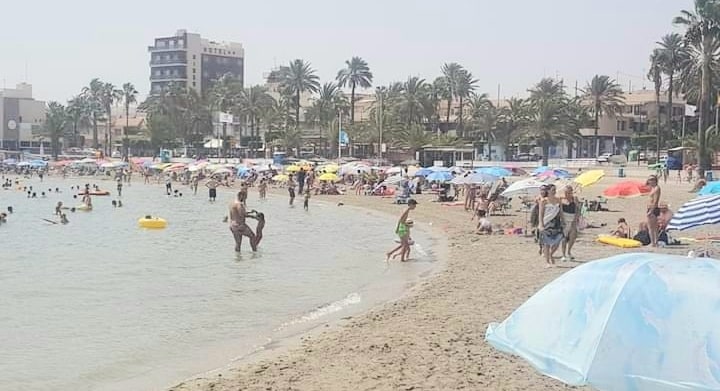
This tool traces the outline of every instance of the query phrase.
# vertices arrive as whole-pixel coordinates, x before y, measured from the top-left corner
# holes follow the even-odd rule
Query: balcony
[[[187,60],[185,59],[151,59],[148,63],[152,66],[186,66],[187,64]]]
[[[165,75],[156,75],[154,74],[150,76],[150,80],[155,81],[187,81],[187,77],[184,75],[177,74]]]
[[[187,48],[183,46],[175,45],[170,45],[166,46],[148,46],[148,51],[151,52],[163,52],[182,51],[187,51]]]

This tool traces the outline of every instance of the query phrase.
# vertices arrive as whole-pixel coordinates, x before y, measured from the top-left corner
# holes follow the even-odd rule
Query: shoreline
[[[199,373],[160,389],[169,391],[182,390],[189,383],[221,378],[240,367],[248,366],[277,358],[301,346],[305,341],[316,337],[325,331],[345,327],[356,318],[395,302],[402,300],[419,288],[422,284],[440,273],[447,267],[448,255],[447,237],[434,227],[426,225],[415,229],[422,231],[431,241],[420,249],[433,265],[426,270],[412,276],[409,281],[398,284],[397,280],[372,283],[364,286],[344,298],[328,303],[305,312],[299,316],[288,321],[289,325],[284,324],[272,330],[272,337],[265,343],[256,347],[251,351],[240,355],[232,359],[225,365]],[[297,320],[346,300],[355,293],[361,298],[356,302],[305,322],[301,321],[297,324],[292,324]],[[392,221],[398,217],[391,213],[357,205],[345,205],[341,207],[353,209],[353,213],[369,214]],[[312,196],[311,207],[320,203],[324,207],[339,207],[332,197],[339,196]],[[268,187],[268,197],[288,198],[284,188]],[[222,187],[219,192],[234,193],[238,189]],[[253,195],[255,188],[251,188],[249,199],[253,199]],[[345,198],[338,198],[337,202],[344,202]],[[376,262],[380,260],[368,259],[368,262]],[[400,266],[398,261],[390,262]],[[394,242],[387,242],[390,247]],[[389,294],[388,289],[392,290]]]

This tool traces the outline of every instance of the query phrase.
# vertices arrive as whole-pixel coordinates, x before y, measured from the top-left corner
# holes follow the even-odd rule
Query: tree
[[[660,144],[660,129],[661,125],[660,110],[660,95],[663,82],[662,79],[662,62],[660,49],[655,49],[650,56],[650,68],[647,75],[648,80],[653,81],[655,95],[656,107],[656,156],[659,156]]]
[[[359,57],[352,57],[351,60],[346,61],[346,68],[340,70],[336,77],[340,88],[344,88],[350,86],[351,90],[350,109],[350,123],[354,125],[355,101],[355,95],[356,87],[359,86],[362,88],[370,88],[372,85],[373,75],[366,61]]]
[[[400,121],[408,125],[422,123],[424,111],[424,98],[427,91],[427,86],[424,79],[416,77],[410,77],[406,82],[402,84],[396,107],[397,113],[399,117]]]
[[[72,132],[72,147],[79,147],[78,139],[79,131],[81,127],[88,125],[91,117],[91,111],[88,99],[85,95],[81,94],[69,99],[66,109],[69,121],[72,126],[71,130]]]
[[[580,137],[577,131],[567,125],[567,115],[566,108],[568,103],[568,99],[561,82],[546,78],[540,81],[536,86],[529,90],[530,94],[528,110],[529,116],[529,122],[526,129],[526,137],[534,140],[541,145],[543,154],[543,165],[547,165],[549,152],[549,147],[554,144],[557,140]]]
[[[318,97],[314,102],[311,108],[309,108],[306,114],[306,118],[308,122],[314,122],[318,124],[320,132],[320,140],[321,154],[325,154],[326,150],[326,146],[323,139],[324,132],[330,133],[337,115],[346,105],[346,100],[338,86],[334,83],[326,83],[320,88]]]
[[[52,101],[47,104],[46,118],[44,126],[44,131],[42,136],[50,138],[53,159],[57,160],[60,149],[60,139],[64,134],[66,126],[68,123],[68,115],[65,107],[61,104],[57,102]]]
[[[474,130],[475,135],[473,138],[473,147],[479,140],[479,135],[483,133],[485,142],[487,146],[488,155],[492,160],[492,143],[495,138],[499,120],[499,114],[497,109],[490,100],[487,94],[474,94],[469,102],[469,120]]]
[[[126,125],[123,131],[123,158],[126,162],[128,160],[129,150],[128,127],[129,129],[129,117],[130,105],[137,102],[137,96],[138,92],[135,88],[132,83],[125,83],[122,87],[122,100],[125,106]]]
[[[682,10],[680,15],[674,18],[673,23],[685,27],[685,40],[695,53],[683,68],[685,89],[688,89],[690,82],[698,87],[697,100],[699,109],[698,132],[698,151],[700,158],[700,174],[703,175],[705,170],[710,168],[710,162],[707,158],[705,131],[709,128],[711,112],[710,103],[713,99],[712,80],[713,68],[718,67],[718,36],[720,32],[720,4],[714,0],[695,0],[693,11]],[[699,84],[696,77],[691,77],[693,73],[699,77]]]
[[[231,112],[238,104],[243,91],[241,82],[231,74],[228,73],[222,76],[212,87],[209,92],[208,98],[211,103],[211,107],[216,111],[223,113]],[[223,122],[222,127],[222,144],[223,154],[227,156],[227,152],[229,144],[227,133],[227,123]]]
[[[477,80],[473,78],[472,73],[463,69],[458,74],[455,83],[455,92],[459,102],[458,125],[458,136],[464,137],[463,113],[464,105],[464,100],[468,99],[474,91]]]
[[[594,156],[600,155],[600,145],[598,135],[600,116],[604,114],[613,116],[621,110],[624,100],[622,91],[619,85],[612,79],[608,76],[602,75],[595,75],[592,80],[588,83],[583,91],[585,101],[590,105],[590,109],[594,115],[595,122],[594,127]]]
[[[567,129],[567,136],[566,141],[568,144],[568,159],[573,158],[572,151],[574,143],[582,141],[582,137],[580,134],[580,129],[588,128],[592,122],[588,109],[583,103],[581,97],[575,97],[568,101],[565,107],[565,125]]]
[[[398,133],[398,136],[396,141],[397,145],[407,149],[415,156],[417,151],[418,151],[423,147],[430,144],[434,138],[420,125],[416,124],[408,124],[401,129]]]
[[[501,129],[501,142],[504,144],[504,148],[507,153],[510,142],[517,139],[527,127],[530,119],[529,101],[519,98],[511,98],[507,100],[507,106],[500,108],[499,125],[499,129]]]
[[[106,144],[105,148],[107,157],[112,154],[112,107],[114,103],[121,99],[122,95],[122,90],[117,89],[112,83],[104,83],[101,90],[100,102],[105,111],[106,119]]]
[[[445,80],[444,84],[445,92],[445,97],[447,101],[446,123],[449,131],[450,115],[452,109],[452,105],[453,99],[456,94],[456,88],[458,76],[463,69],[462,65],[452,62],[454,63],[447,63],[442,66],[441,71]]]
[[[317,93],[320,87],[319,79],[310,63],[308,63],[301,59],[296,59],[290,63],[288,67],[281,68],[281,85],[287,94],[294,97],[295,119],[295,126],[298,127],[300,122],[301,94],[305,92]]]
[[[251,141],[249,146],[251,156],[256,157],[257,144],[256,142],[259,137],[259,125],[264,112],[273,104],[274,99],[268,93],[266,88],[258,85],[247,88],[240,94],[237,109],[238,114],[245,119],[245,122],[250,124]]]
[[[98,130],[98,123],[102,116],[103,110],[102,99],[104,87],[104,83],[98,78],[93,78],[87,87],[83,87],[82,94],[85,99],[92,124],[93,130],[92,134],[93,138],[93,148],[99,149]]]
[[[682,68],[683,64],[687,62],[688,54],[681,35],[676,33],[664,35],[659,43],[657,41],[659,53],[659,62],[663,73],[668,77],[667,99],[667,135],[673,134],[673,95],[678,92],[675,89],[675,77]]]

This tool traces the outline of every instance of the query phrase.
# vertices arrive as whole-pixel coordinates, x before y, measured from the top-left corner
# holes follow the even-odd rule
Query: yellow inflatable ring
[[[152,218],[145,217],[139,219],[138,222],[139,226],[143,228],[158,229],[162,229],[167,227],[167,221],[164,219],[156,217]]]

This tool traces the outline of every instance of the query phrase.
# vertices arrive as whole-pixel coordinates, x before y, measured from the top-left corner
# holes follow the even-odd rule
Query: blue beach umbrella
[[[708,258],[689,258],[664,254],[630,253],[588,263],[571,270],[544,287],[518,308],[502,323],[489,325],[485,340],[499,350],[522,357],[542,373],[573,386],[589,385],[600,391],[632,390],[637,391],[704,390],[720,390],[720,291],[717,287],[720,276],[720,261]]]
[[[512,176],[512,171],[509,170],[502,167],[485,167],[479,169],[474,172],[478,173],[482,173],[491,175],[499,178],[502,177]]]
[[[476,184],[491,183],[496,181],[500,179],[499,177],[483,172],[476,172],[469,175],[465,178],[465,183],[472,184]]]
[[[430,168],[421,168],[415,172],[415,176],[418,177],[425,177],[429,175],[433,172]]]
[[[239,177],[243,177],[247,175],[249,173],[250,169],[247,167],[242,165],[238,165],[237,167],[236,165],[237,172],[237,176]]]
[[[720,195],[712,195],[710,196],[702,196],[688,202],[679,208],[673,215],[668,225],[668,230],[683,230],[693,228],[698,226],[716,224],[720,223]]]
[[[453,179],[453,175],[449,172],[445,171],[435,171],[426,176],[426,180],[431,181],[445,182]]]
[[[698,193],[698,195],[705,195],[720,194],[720,181],[711,181],[706,184]]]
[[[532,171],[531,175],[533,175],[533,176],[541,174],[548,170],[550,170],[550,167],[548,166],[541,166]]]

